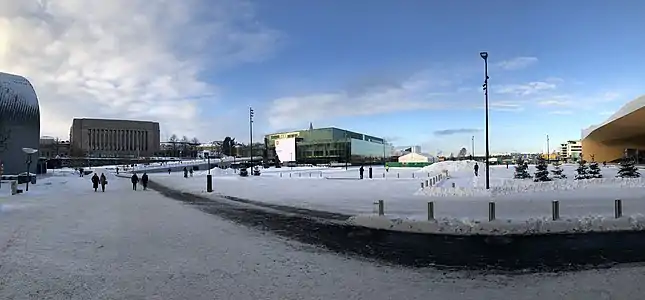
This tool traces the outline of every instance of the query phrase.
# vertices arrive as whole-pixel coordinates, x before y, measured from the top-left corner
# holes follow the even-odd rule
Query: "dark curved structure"
[[[645,262],[645,230],[625,231],[495,236],[491,235],[462,235],[418,233],[378,229],[351,225],[344,221],[350,216],[272,204],[226,196],[217,199],[174,190],[151,181],[148,186],[168,197],[184,202],[206,212],[261,230],[266,230],[305,243],[320,246],[332,251],[410,267],[435,267],[439,268],[510,271],[567,271],[611,266],[618,263]]]
[[[4,175],[13,175],[28,171],[26,166],[27,155],[22,150],[22,148],[39,148],[40,126],[40,115],[38,99],[34,89],[30,82],[25,77],[0,72],[0,159],[4,165]],[[30,172],[36,173],[36,167],[39,155],[38,152],[32,156],[32,161]]]

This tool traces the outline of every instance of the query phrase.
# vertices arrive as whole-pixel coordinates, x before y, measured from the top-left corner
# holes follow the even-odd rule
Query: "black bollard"
[[[207,192],[213,192],[212,180],[212,176],[213,175],[209,174],[207,176]]]
[[[369,173],[369,179],[372,179],[373,174],[372,169],[372,167],[369,167],[368,173],[369,171],[368,175]]]

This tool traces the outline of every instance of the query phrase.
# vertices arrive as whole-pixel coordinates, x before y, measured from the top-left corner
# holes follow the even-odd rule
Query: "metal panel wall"
[[[28,80],[20,76],[4,73],[0,73],[0,135],[9,137],[7,142],[0,146],[0,158],[4,165],[4,174],[17,174],[27,171],[26,161],[28,156],[21,149],[26,147],[29,148],[39,149],[40,125],[40,116],[38,100],[32,85]],[[31,167],[29,171],[35,173],[39,155],[38,153],[33,155]]]

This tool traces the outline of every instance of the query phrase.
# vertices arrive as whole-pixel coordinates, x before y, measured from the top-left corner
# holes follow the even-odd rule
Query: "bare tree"
[[[168,142],[171,143],[172,151],[172,156],[178,156],[176,155],[177,151],[177,143],[179,139],[178,139],[177,135],[173,134],[168,138]]]

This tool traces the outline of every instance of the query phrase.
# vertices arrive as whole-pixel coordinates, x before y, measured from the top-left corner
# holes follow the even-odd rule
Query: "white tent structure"
[[[399,157],[398,160],[399,163],[420,163],[435,162],[435,157],[429,154],[423,153],[409,153],[407,154]]]

